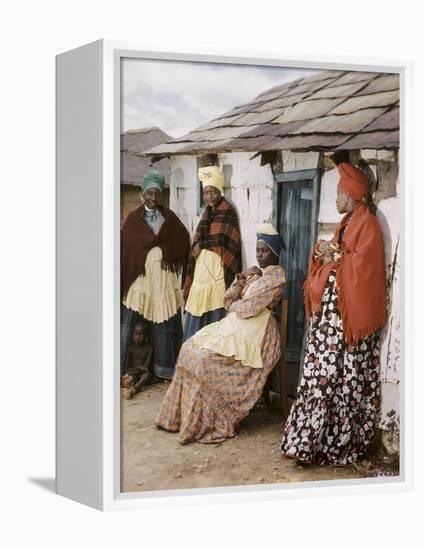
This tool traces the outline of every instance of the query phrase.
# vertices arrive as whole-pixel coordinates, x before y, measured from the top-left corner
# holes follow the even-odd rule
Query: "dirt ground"
[[[164,395],[168,387],[168,383],[158,383],[148,387],[129,401],[122,399],[122,471],[121,488],[123,492],[245,485],[357,478],[369,476],[369,462],[359,467],[340,467],[299,465],[294,461],[283,457],[278,450],[281,437],[281,412],[276,401],[270,406],[258,405],[241,424],[239,435],[220,444],[205,444],[193,443],[182,446],[177,440],[177,434],[157,429],[154,424]]]

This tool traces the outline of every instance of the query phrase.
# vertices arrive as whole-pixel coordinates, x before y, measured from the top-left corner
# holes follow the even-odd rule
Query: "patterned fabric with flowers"
[[[329,276],[323,297],[322,310],[311,319],[302,379],[297,391],[297,398],[292,407],[285,426],[281,447],[281,452],[288,457],[310,463],[344,465],[354,463],[364,457],[367,449],[374,436],[375,423],[379,407],[379,340],[377,332],[366,338],[361,340],[354,346],[347,346],[344,340],[342,322],[338,309],[338,297],[335,279],[335,270]]]

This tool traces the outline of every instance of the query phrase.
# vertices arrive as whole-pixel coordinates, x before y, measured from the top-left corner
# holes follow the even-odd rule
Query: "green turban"
[[[156,170],[152,169],[144,177],[142,183],[142,191],[143,193],[149,189],[154,188],[158,189],[161,192],[163,192],[165,185],[165,177],[161,173]]]

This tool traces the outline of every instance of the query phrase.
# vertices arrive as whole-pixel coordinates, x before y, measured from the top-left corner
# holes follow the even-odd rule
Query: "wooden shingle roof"
[[[144,154],[158,158],[166,156],[241,151],[250,152],[277,150],[316,151],[369,148],[378,149],[399,147],[399,74],[394,74],[329,70],[277,86],[260,94],[250,102],[236,107],[185,135],[147,150]]]
[[[143,154],[144,151],[172,139],[169,135],[157,127],[151,127],[126,131],[121,133],[121,184],[141,186],[142,179],[151,167],[151,159],[147,158]],[[153,167],[160,171],[165,177],[167,185],[169,183],[170,167],[169,160],[164,158],[157,164]]]

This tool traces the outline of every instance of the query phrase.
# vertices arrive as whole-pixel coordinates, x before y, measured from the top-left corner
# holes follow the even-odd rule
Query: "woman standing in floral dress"
[[[332,241],[320,241],[314,246],[308,277],[304,285],[306,309],[310,322],[302,379],[284,429],[281,452],[288,457],[310,463],[341,465],[351,464],[363,458],[374,435],[375,423],[379,407],[379,330],[386,321],[386,298],[383,239],[377,217],[372,214],[364,200],[368,192],[368,179],[357,167],[342,162],[338,167],[340,176],[337,198],[337,210],[345,215],[337,227]]]

